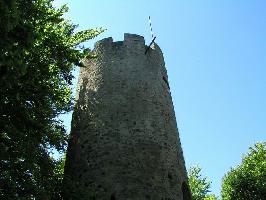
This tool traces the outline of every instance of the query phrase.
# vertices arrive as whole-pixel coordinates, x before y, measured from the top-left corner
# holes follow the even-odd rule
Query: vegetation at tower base
[[[222,192],[221,192],[223,200],[265,200],[266,194],[266,142],[256,143],[253,147],[250,147],[248,154],[243,157],[241,164],[234,168],[229,171],[223,179],[222,186]]]
[[[207,177],[203,177],[202,174],[202,169],[198,166],[193,166],[189,169],[188,174],[189,183],[190,187],[192,196],[192,200],[217,200],[217,198],[215,195],[211,194],[209,194],[210,191],[211,181],[208,180]]]
[[[57,9],[52,6],[52,0],[0,0],[0,95],[0,199],[59,199],[58,192],[62,175],[62,171],[57,161],[50,157],[50,152],[52,148],[62,152],[65,148],[67,135],[61,121],[57,119],[59,114],[67,112],[72,109],[71,85],[73,64],[81,66],[80,60],[88,55],[88,50],[80,46],[81,43],[98,35],[103,30],[99,29],[87,30],[75,33],[76,26],[62,17],[67,10],[66,6]]]

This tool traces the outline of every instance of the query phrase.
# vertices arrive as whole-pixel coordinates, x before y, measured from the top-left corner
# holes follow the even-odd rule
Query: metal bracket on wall
[[[154,42],[156,38],[155,36],[153,39],[147,48],[146,47],[145,54],[146,54],[150,48],[151,46]]]

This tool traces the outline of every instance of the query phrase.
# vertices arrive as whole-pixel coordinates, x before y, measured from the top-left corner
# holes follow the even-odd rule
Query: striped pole
[[[152,39],[154,38],[152,27],[151,17],[149,15],[149,22],[150,28]]]

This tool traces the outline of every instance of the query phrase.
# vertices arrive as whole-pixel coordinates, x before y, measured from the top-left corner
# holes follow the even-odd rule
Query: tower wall
[[[91,61],[84,61],[87,67],[81,68],[78,85],[77,100],[72,120],[71,136],[68,148],[65,168],[64,189],[65,199],[112,200],[188,200],[183,195],[187,186],[187,178],[184,160],[178,133],[173,106],[171,98],[163,56],[159,47],[155,43],[146,55],[144,53],[147,47],[143,37],[131,34],[125,34],[124,41],[113,42],[112,38],[107,38],[96,43],[93,51],[99,56]]]

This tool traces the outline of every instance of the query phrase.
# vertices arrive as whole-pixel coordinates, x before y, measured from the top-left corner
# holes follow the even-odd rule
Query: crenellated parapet
[[[129,57],[129,56],[133,59],[137,58],[144,61],[144,60],[150,63],[152,65],[155,67],[151,71],[157,70],[161,71],[163,77],[168,81],[168,79],[164,61],[163,54],[159,46],[155,42],[149,47],[145,42],[145,37],[135,34],[124,33],[124,41],[113,41],[112,37],[105,38],[95,43],[93,52],[99,56],[98,62],[109,62],[110,60],[121,59],[124,57]],[[144,52],[148,49],[147,53]]]
[[[126,33],[124,35],[124,40],[122,41],[118,41],[114,42],[112,37],[105,38],[95,43],[94,48],[94,50],[110,50],[113,48],[120,48],[124,50],[128,50],[129,48],[132,52],[132,50],[145,54],[145,52],[148,47],[149,46],[145,44],[145,40],[144,37],[136,34],[132,34]],[[155,43],[152,44],[148,52],[147,56],[151,56],[153,54],[162,58],[163,60],[163,55],[161,50],[157,44]]]

